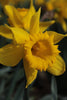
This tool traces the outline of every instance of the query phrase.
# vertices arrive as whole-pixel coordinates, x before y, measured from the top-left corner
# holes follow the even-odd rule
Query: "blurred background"
[[[39,70],[36,80],[27,88],[25,88],[26,80],[23,64],[23,61],[21,60],[18,65],[12,68],[12,67],[0,65],[0,100],[67,100],[67,70],[63,75],[59,76],[53,76],[47,72],[40,72]],[[67,0],[33,0],[35,9],[38,10],[39,7],[41,7],[41,15],[40,20],[43,21],[55,20],[55,23],[48,28],[47,31],[52,30],[50,31],[55,31],[61,34],[63,34],[67,33]],[[9,4],[13,5],[17,8],[29,8],[30,6],[30,0],[0,0],[0,25],[8,24],[7,17],[4,12],[4,5]],[[64,38],[63,40],[59,42],[59,50],[61,51],[61,55],[64,60],[67,66],[67,38]],[[11,43],[11,40],[5,38],[1,36],[0,37],[0,47],[2,47],[7,44]]]

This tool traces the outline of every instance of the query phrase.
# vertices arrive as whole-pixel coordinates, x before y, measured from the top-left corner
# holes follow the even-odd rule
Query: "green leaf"
[[[19,100],[19,99],[23,93],[25,85],[25,82],[22,81],[18,87],[17,91],[16,92],[13,100]]]
[[[19,77],[17,76],[19,76],[19,72],[18,67],[15,73],[14,72],[13,78],[10,85],[8,93],[7,98],[6,100],[13,100],[11,98],[15,88],[17,81]]]
[[[53,100],[57,100],[58,96],[57,98],[57,87],[56,80],[54,76],[52,76],[51,85],[51,89]]]
[[[0,83],[0,97],[4,91],[5,87],[5,79],[2,79]]]

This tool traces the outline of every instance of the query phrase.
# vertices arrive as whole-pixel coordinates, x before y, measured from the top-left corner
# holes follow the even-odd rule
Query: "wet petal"
[[[39,25],[40,15],[41,9],[39,9],[38,12],[35,13],[31,20],[30,29],[30,33],[33,34],[39,33]]]
[[[55,44],[59,42],[65,37],[67,37],[67,34],[63,35],[65,34],[60,34],[56,32],[52,31],[47,31],[48,35],[54,35],[54,42]]]
[[[43,32],[51,25],[56,21],[47,21],[45,22],[40,22],[40,31]]]
[[[65,64],[64,60],[61,58],[62,57],[58,55],[56,61],[51,68],[50,65],[47,69],[48,72],[54,75],[59,76],[57,75],[62,75],[65,71],[66,68],[64,67],[66,67]]]
[[[11,30],[6,27],[2,25],[0,27],[0,35],[7,38],[12,39],[13,37]]]
[[[0,64],[2,64],[8,66],[14,66],[18,64],[22,58],[23,56],[23,47],[20,45],[14,46],[16,45],[10,44],[9,44],[1,48],[0,49]]]
[[[36,78],[37,76],[37,72],[39,72],[33,68],[31,68],[29,67],[27,62],[24,60],[24,66],[26,77],[27,81],[26,85],[26,89]]]

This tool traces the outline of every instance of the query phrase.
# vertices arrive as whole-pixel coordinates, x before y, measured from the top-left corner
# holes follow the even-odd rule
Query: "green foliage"
[[[3,66],[1,64],[0,69],[0,98],[4,98],[4,100],[21,100],[22,97],[24,93],[25,85],[25,77],[24,79],[25,75],[24,77],[24,71],[22,63],[22,61],[14,68]]]
[[[51,91],[53,99],[53,100],[57,100],[57,87],[56,80],[54,76],[52,76],[51,87]]]

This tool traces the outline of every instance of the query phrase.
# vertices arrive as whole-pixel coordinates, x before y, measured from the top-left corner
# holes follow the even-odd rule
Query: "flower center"
[[[56,60],[57,55],[61,52],[58,50],[58,45],[54,45],[54,36],[53,35],[49,36],[47,33],[47,32],[44,34],[40,34],[42,33],[35,35],[31,36],[30,37],[30,41],[28,41],[24,44],[24,48],[25,52],[24,53],[24,57],[30,66],[30,67],[35,68],[38,70],[42,70],[40,71],[45,70],[46,70],[48,66],[53,66],[53,64]],[[34,36],[34,38],[32,37]]]
[[[55,60],[57,54],[59,54],[59,50],[58,49],[57,50],[58,46],[53,44],[53,43],[48,40],[41,40],[39,41],[35,44],[33,46],[31,50],[33,55],[41,58],[45,60],[49,63],[49,61],[53,64],[53,63]],[[49,65],[50,65],[51,64],[49,64]]]
[[[40,41],[35,44],[34,45],[32,48],[32,54],[38,56],[42,58],[46,58],[44,57],[52,54],[52,49],[50,43],[46,40],[42,40]]]

